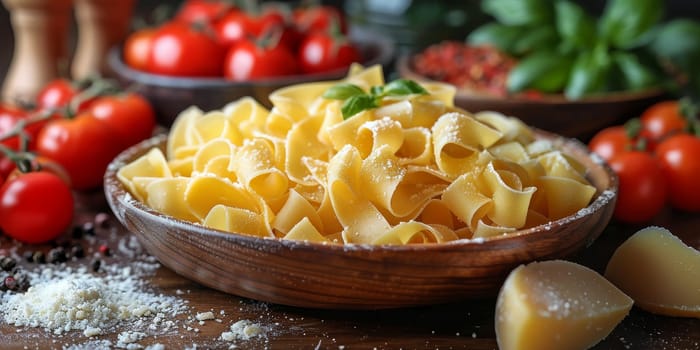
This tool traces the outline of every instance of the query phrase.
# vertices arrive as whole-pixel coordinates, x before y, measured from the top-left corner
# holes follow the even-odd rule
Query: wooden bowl
[[[347,73],[346,68],[323,73],[298,75],[269,79],[241,82],[237,82],[221,78],[199,78],[175,77],[149,73],[133,69],[124,63],[121,47],[113,47],[108,54],[107,61],[110,72],[123,85],[147,97],[154,107],[158,121],[162,126],[169,127],[179,112],[190,106],[195,105],[204,110],[220,109],[229,102],[236,100],[242,97],[251,96],[267,107],[271,106],[268,96],[274,91],[282,87],[298,83],[338,79],[344,77]],[[355,26],[350,29],[349,38],[359,49],[363,58],[362,65],[367,66],[378,64],[388,67],[394,58],[395,48],[394,41],[380,33],[371,32]]]
[[[546,95],[536,99],[521,97],[501,97],[483,94],[463,89],[458,89],[454,100],[456,105],[468,111],[473,112],[488,110],[497,111],[507,115],[518,117],[528,125],[568,137],[575,137],[585,141],[594,135],[598,131],[606,127],[623,123],[630,118],[639,116],[644,109],[663,98],[664,92],[659,89],[654,89],[632,92],[617,92],[591,96],[576,100],[571,100],[561,95]],[[401,77],[418,81],[430,81],[430,79],[417,73],[413,68],[411,55],[403,55],[397,59],[396,68],[398,73]]]
[[[584,145],[573,139],[567,139],[547,133],[538,133],[539,137],[551,139],[589,169],[589,179],[598,190],[591,204],[574,215],[532,228],[489,240],[460,240],[445,244],[428,244],[401,246],[329,245],[299,241],[268,239],[222,232],[160,214],[133,198],[116,178],[118,169],[154,147],[164,147],[166,136],[157,136],[127,149],[111,163],[105,175],[104,189],[108,203],[120,222],[136,235],[146,250],[164,265],[185,277],[217,290],[262,301],[300,307],[331,309],[373,309],[406,307],[442,303],[478,297],[494,297],[506,276],[517,265],[536,260],[564,258],[588,246],[597,238],[609,221],[615,205],[618,181],[611,169],[599,158],[591,156]]]

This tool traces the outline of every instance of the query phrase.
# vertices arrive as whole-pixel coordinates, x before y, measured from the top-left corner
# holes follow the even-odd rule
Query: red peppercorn
[[[111,252],[108,246],[104,244],[103,244],[99,246],[99,251],[102,255],[106,256],[110,256],[111,254]]]

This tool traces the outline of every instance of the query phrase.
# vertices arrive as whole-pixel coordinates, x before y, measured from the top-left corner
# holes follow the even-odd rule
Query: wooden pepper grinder
[[[68,30],[71,20],[71,10],[72,0],[1,0],[4,5],[10,13],[11,23],[14,35],[14,49],[12,59],[2,89],[2,98],[6,103],[17,104],[31,104],[42,87],[49,81],[65,74],[60,70],[68,68],[67,46]]]
[[[106,63],[107,54],[110,48],[123,40],[129,29],[134,2],[134,0],[73,0],[75,4],[75,11],[78,30],[78,39],[75,53],[71,67],[72,78],[78,80],[95,75],[104,75],[108,74]]]

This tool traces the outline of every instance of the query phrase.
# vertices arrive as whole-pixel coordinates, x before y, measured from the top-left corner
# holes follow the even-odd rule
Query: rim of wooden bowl
[[[508,272],[519,264],[539,259],[567,257],[588,246],[600,235],[612,216],[618,185],[618,179],[610,167],[601,158],[591,154],[581,142],[575,139],[565,138],[545,131],[535,130],[539,137],[552,140],[554,144],[580,160],[584,159],[585,166],[595,173],[594,186],[598,189],[595,198],[589,206],[570,216],[539,226],[484,240],[474,239],[465,239],[439,244],[389,245],[328,244],[271,238],[263,238],[220,231],[162,214],[148,207],[130,195],[116,177],[116,173],[121,167],[155,147],[164,147],[167,135],[159,135],[131,147],[120,154],[111,162],[105,174],[104,189],[109,204],[119,221],[135,233],[148,252],[177,273],[206,286],[229,293],[262,301],[301,307],[333,309],[373,309],[407,307],[447,302],[477,297],[493,296]],[[372,300],[372,296],[334,296],[333,300],[318,299],[303,293],[291,296],[289,291],[274,285],[281,279],[289,279],[289,276],[259,276],[270,290],[261,290],[247,286],[231,285],[230,281],[213,281],[197,272],[159,255],[164,248],[148,241],[149,235],[166,237],[167,233],[157,230],[148,232],[134,231],[127,217],[130,211],[162,226],[187,232],[195,235],[184,239],[186,244],[210,240],[251,249],[258,254],[291,254],[336,257],[345,264],[357,260],[377,267],[372,276],[365,276],[380,289],[384,287],[384,282],[400,283],[393,280],[391,262],[398,259],[403,264],[413,264],[413,258],[435,259],[441,260],[440,254],[451,254],[444,259],[452,259],[456,256],[472,259],[487,251],[504,254],[491,265],[475,266],[463,266],[457,262],[449,266],[450,272],[435,271],[440,280],[450,281],[449,290],[441,291],[439,286],[431,286],[438,291],[433,299],[417,299],[410,295],[393,296],[388,300]],[[564,228],[577,229],[576,225],[584,222],[585,218],[597,220],[584,232],[578,233],[572,242],[557,235],[556,230]],[[470,273],[456,271],[469,268],[492,270],[494,275],[475,276],[486,280],[483,285],[467,286],[471,281]],[[536,246],[549,246],[558,242],[563,243],[559,250],[542,252]],[[417,281],[427,276],[421,275],[410,282],[410,291],[415,291]],[[293,283],[310,283],[312,287],[318,287],[320,279],[316,276],[316,281],[298,281]],[[456,285],[465,285],[464,291],[456,290]],[[247,266],[246,271],[256,268]]]

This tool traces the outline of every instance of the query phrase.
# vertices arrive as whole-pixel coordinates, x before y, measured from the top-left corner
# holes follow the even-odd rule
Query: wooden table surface
[[[138,342],[142,346],[161,344],[167,349],[223,349],[236,347],[242,349],[470,349],[497,349],[493,325],[495,298],[480,300],[467,300],[459,303],[407,309],[368,311],[341,311],[302,309],[264,303],[218,292],[199,285],[177,275],[163,266],[147,279],[154,292],[176,296],[189,302],[189,310],[178,317],[179,326],[174,330],[149,336]],[[700,319],[662,317],[634,308],[628,317],[603,341],[593,349],[700,349]],[[61,349],[69,345],[78,350],[93,348],[95,339],[108,340],[115,346],[121,329],[131,329],[127,324],[112,333],[89,339],[79,330],[55,337],[39,328],[18,328],[0,322],[0,349]],[[611,223],[597,241],[572,259],[601,272],[615,248],[627,237],[643,226],[630,226]],[[669,210],[660,215],[653,223],[668,228],[691,246],[700,249],[700,216],[673,212]],[[119,240],[127,239],[130,234],[112,217],[110,230],[97,230],[93,245],[85,248],[88,253],[96,251],[98,242],[106,243],[114,253],[104,261],[110,264],[128,263],[130,258],[114,248]],[[95,214],[101,212],[111,213],[100,191],[78,195],[78,214],[75,221],[76,225],[93,220]],[[263,336],[248,340],[224,341],[220,336],[232,323],[246,318],[266,328]],[[212,310],[219,320],[211,320],[201,323],[194,319],[195,314]],[[0,251],[13,250],[15,243],[3,237],[0,241]],[[28,269],[37,264],[21,262]],[[25,246],[14,250],[21,253]]]

